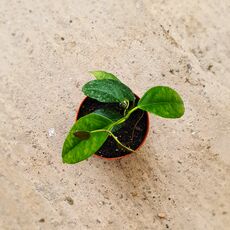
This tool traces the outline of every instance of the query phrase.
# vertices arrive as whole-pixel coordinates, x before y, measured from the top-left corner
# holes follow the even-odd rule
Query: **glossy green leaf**
[[[122,118],[123,116],[118,112],[114,109],[105,108],[101,108],[101,109],[96,110],[92,113],[96,113],[108,118],[114,122]],[[122,124],[117,125],[112,128],[112,132],[116,132],[117,131],[121,128],[123,127],[124,123],[120,123]]]
[[[82,90],[86,96],[88,96],[101,102],[105,102],[109,103],[116,102],[122,102],[126,100],[132,101],[136,98],[135,97],[131,90],[125,85],[119,81],[114,80],[110,79],[106,79],[102,80],[95,80],[91,81],[84,85]]]
[[[152,88],[148,90],[140,100],[138,103],[138,108],[142,109],[142,110],[150,112],[162,117],[167,118],[177,118],[181,117],[184,113],[184,105],[182,100],[179,94],[174,90],[168,87],[162,86],[158,86]]]
[[[93,113],[91,113],[81,118],[74,124],[69,133],[64,143],[62,152],[62,156],[63,162],[67,163],[72,164],[79,162],[86,159],[95,153],[103,144],[107,138],[108,137],[108,133],[107,132],[103,132],[91,133],[89,138],[86,140],[82,140],[74,135],[78,130],[91,131],[101,129],[107,129],[108,127],[112,122],[113,121],[101,115]]]
[[[116,76],[111,73],[110,73],[103,71],[90,71],[91,74],[98,80],[110,79],[120,81]]]
[[[98,109],[93,112],[94,113],[101,115],[108,118],[113,121],[116,121],[120,119],[121,117],[122,119],[122,115],[119,112],[114,109],[106,108],[100,108],[102,109]]]

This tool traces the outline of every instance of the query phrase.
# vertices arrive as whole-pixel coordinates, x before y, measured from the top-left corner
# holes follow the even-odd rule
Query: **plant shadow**
[[[161,193],[161,183],[159,183],[159,167],[155,150],[150,145],[146,143],[145,147],[141,150],[136,153],[134,153],[127,157],[117,160],[112,161],[102,160],[103,167],[100,167],[105,175],[110,178],[110,182],[107,188],[113,195],[120,197],[126,197],[126,199],[134,199],[139,202],[147,201],[152,202],[153,199],[156,198],[157,194]]]

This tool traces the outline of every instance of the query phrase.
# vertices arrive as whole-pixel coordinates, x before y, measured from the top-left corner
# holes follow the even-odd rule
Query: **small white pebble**
[[[55,134],[55,129],[53,128],[49,128],[48,133],[49,137],[55,136],[56,132]]]
[[[166,214],[162,212],[160,213],[158,213],[158,217],[163,219],[166,218]]]
[[[190,134],[195,135],[198,133],[195,131],[194,131]]]

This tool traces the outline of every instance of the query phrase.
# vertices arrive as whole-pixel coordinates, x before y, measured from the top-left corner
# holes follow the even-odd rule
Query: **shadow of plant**
[[[130,210],[132,210],[138,216],[140,212],[143,218],[143,215],[148,215],[144,218],[150,218],[152,222],[154,217],[161,207],[161,194],[165,191],[164,186],[159,178],[160,168],[157,160],[155,151],[151,145],[146,144],[144,148],[136,153],[131,154],[130,156],[119,160],[111,161],[103,160],[104,167],[101,167],[101,169],[110,179],[111,183],[109,184],[109,188],[101,188],[101,193],[106,200],[116,200],[116,205],[111,204],[111,207],[119,205],[119,207],[124,207],[123,213],[124,211],[128,217]],[[130,208],[127,211],[127,206]]]

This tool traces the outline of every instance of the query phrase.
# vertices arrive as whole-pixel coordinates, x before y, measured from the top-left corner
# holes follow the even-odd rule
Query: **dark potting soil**
[[[132,113],[128,119],[123,123],[121,128],[115,132],[113,132],[114,134],[122,144],[134,150],[138,148],[138,147],[142,142],[144,138],[147,131],[148,119],[147,114],[148,113],[138,109]],[[88,97],[84,101],[81,107],[80,107],[77,119],[90,113],[98,109],[107,108],[113,108],[117,110],[123,117],[124,109],[117,103],[102,103]],[[108,158],[113,158],[123,156],[129,154],[130,152],[119,145],[117,143],[113,138],[109,136],[105,142],[99,150],[94,154]],[[136,103],[138,102],[138,98],[136,98]]]

